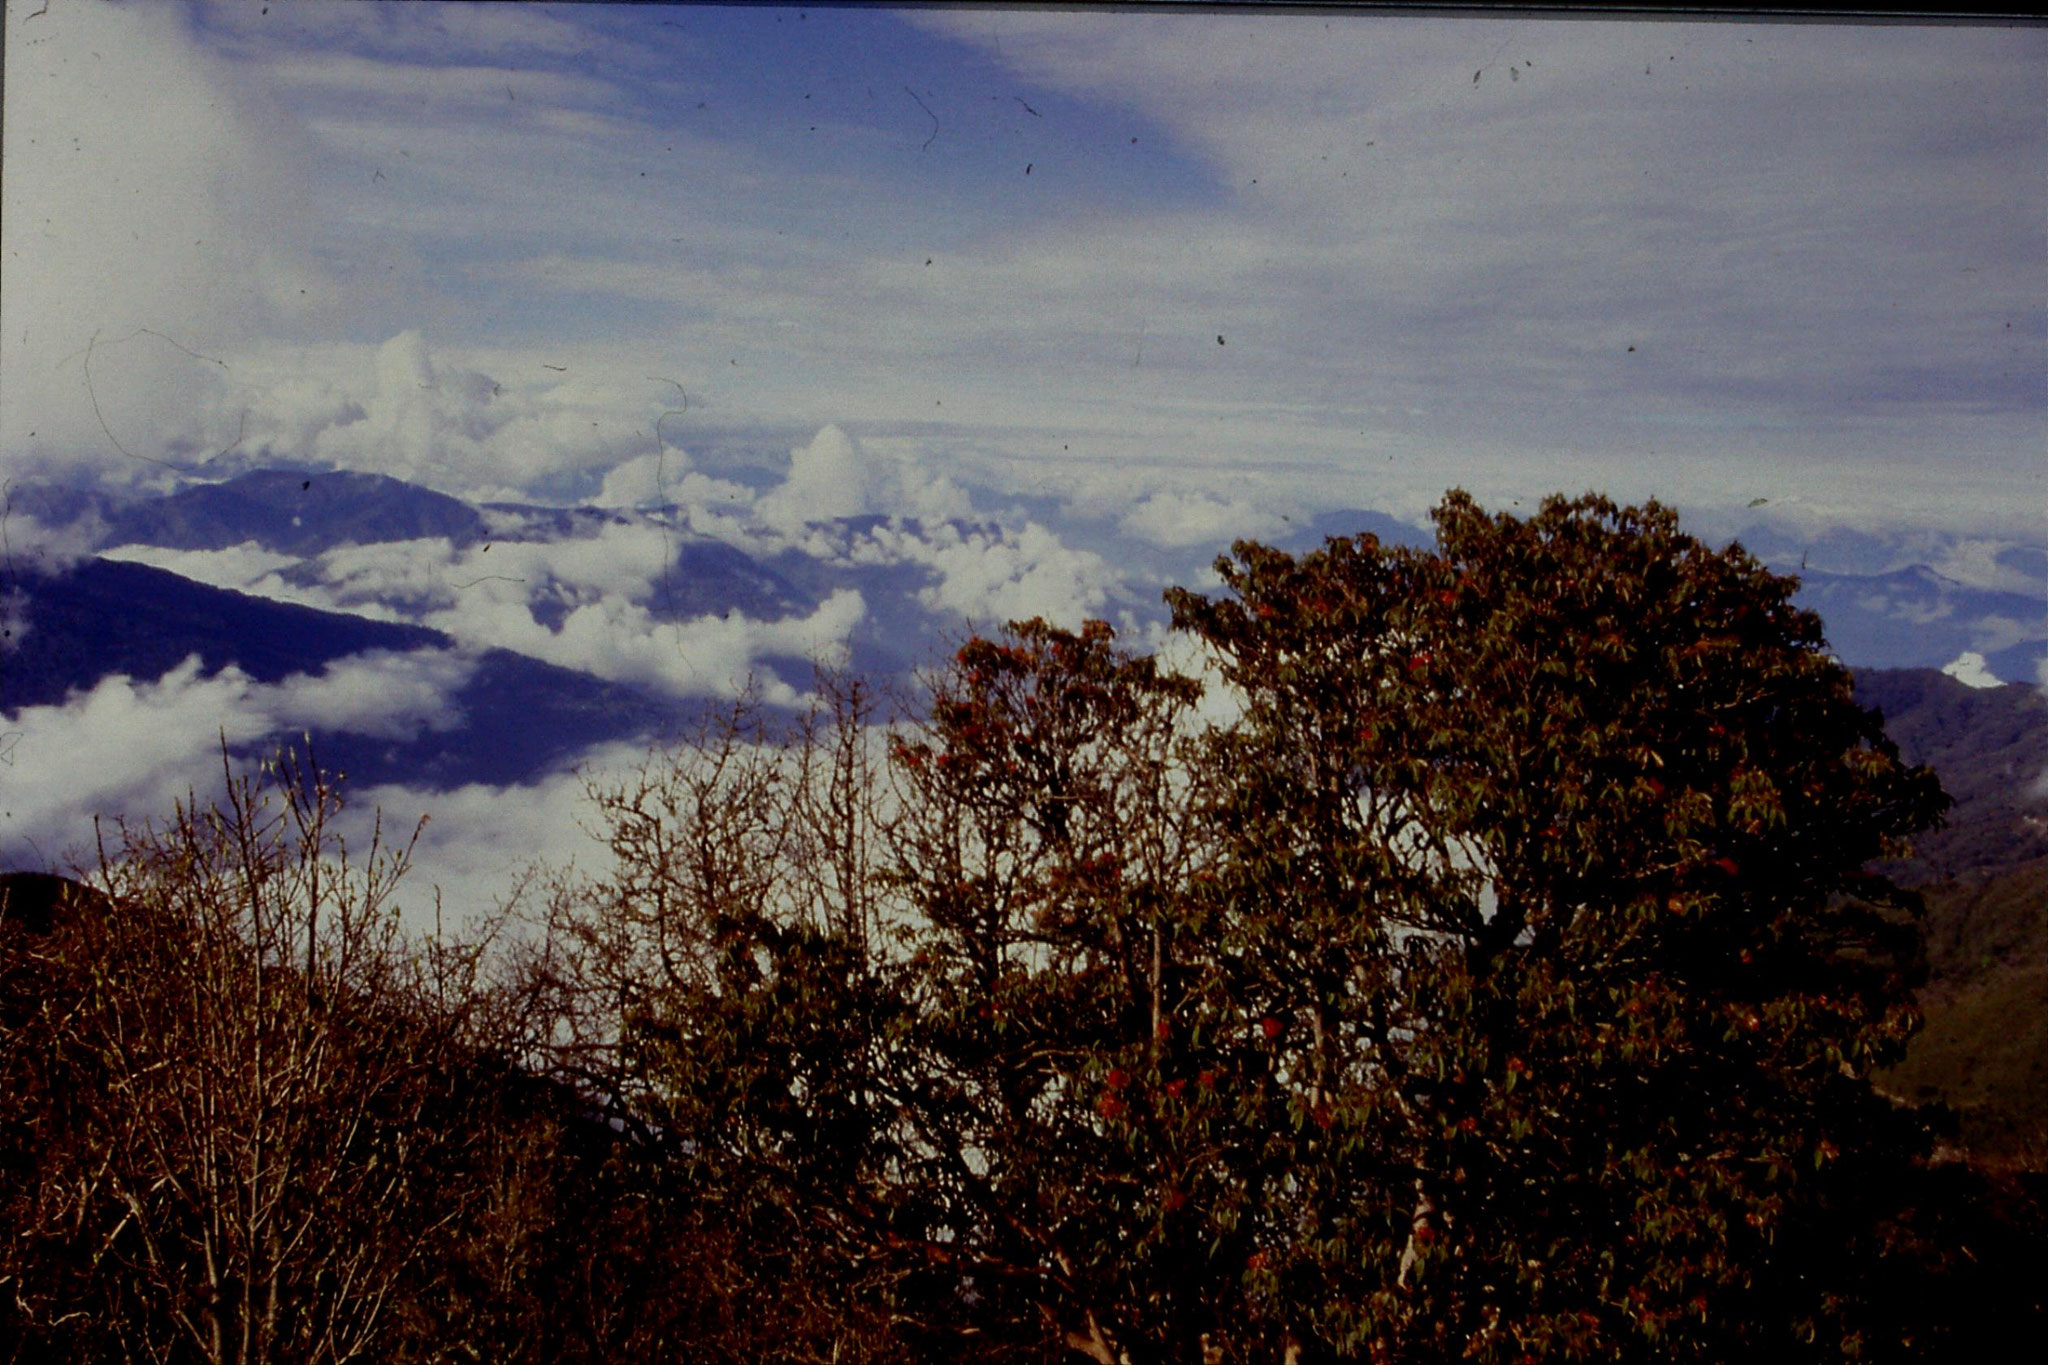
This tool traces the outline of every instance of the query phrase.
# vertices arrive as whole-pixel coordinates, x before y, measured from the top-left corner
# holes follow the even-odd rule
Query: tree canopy
[[[1859,1189],[1923,1150],[1921,1126],[1868,1085],[1911,1033],[1918,940],[1910,900],[1864,868],[1936,819],[1946,802],[1930,773],[1903,765],[1783,577],[1682,534],[1668,509],[1557,498],[1528,519],[1488,514],[1455,493],[1438,508],[1432,550],[1340,538],[1301,558],[1246,542],[1218,564],[1220,594],[1170,593],[1175,626],[1199,643],[1233,718],[1209,718],[1200,684],[1120,647],[1102,622],[1073,633],[1030,621],[962,648],[882,759],[863,746],[864,701],[778,748],[732,730],[599,797],[621,871],[560,900],[558,928],[586,949],[563,978],[569,995],[633,1000],[592,1034],[618,1040],[616,1090],[712,1175],[817,1218],[875,1311],[940,1337],[984,1328],[1007,1342],[1055,1339],[1106,1362],[1221,1359],[1828,1358],[1879,1350],[1878,1248],[1842,1240]]]

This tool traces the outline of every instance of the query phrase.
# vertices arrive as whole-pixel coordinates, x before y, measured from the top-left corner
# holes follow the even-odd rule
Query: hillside
[[[1917,841],[1914,881],[1936,881],[1994,875],[2048,856],[2048,724],[2048,700],[2038,688],[2020,684],[1975,689],[1931,669],[1867,670],[1857,672],[1858,698],[1882,713],[1888,732],[1909,761],[1934,766],[1955,803],[1946,827]]]
[[[274,682],[294,673],[312,672],[337,659],[370,650],[400,651],[450,645],[449,637],[431,629],[324,611],[200,584],[160,569],[134,563],[91,558],[60,574],[16,573],[11,585],[26,597],[25,625],[0,660],[0,710],[61,703],[69,692],[86,690],[111,673],[152,681],[197,653],[207,674],[232,663],[258,682]]]
[[[1920,996],[1926,1022],[1903,1063],[1886,1076],[1887,1088],[1917,1102],[1942,1100],[1957,1110],[1962,1143],[1981,1155],[2038,1167],[2048,1164],[2048,789],[2048,697],[2026,685],[1976,690],[1931,670],[1859,672],[1859,695],[1884,713],[1888,730],[1909,759],[1934,765],[1955,802],[1946,827],[1921,839],[1916,860],[1902,870],[1925,896],[1929,979]]]
[[[438,630],[301,606],[201,584],[163,570],[131,562],[91,559],[56,574],[16,573],[14,584],[25,597],[24,626],[10,651],[0,655],[0,713],[17,714],[25,707],[58,705],[116,673],[145,682],[159,679],[194,654],[204,676],[232,665],[260,685],[321,673],[336,662],[372,651],[453,651],[455,642]],[[500,785],[530,780],[598,743],[644,736],[688,725],[699,707],[502,649],[482,650],[448,700],[461,723],[399,739],[315,727],[311,735],[322,762],[360,784],[397,781],[425,790],[445,790],[477,781]]]
[[[1980,1154],[2016,1160],[2037,1168],[2048,1165],[2048,860],[1989,879],[1949,882],[1927,889],[1930,979],[1920,996],[1926,1022],[1903,1064],[1892,1071],[1885,1084],[1896,1093],[1921,1102],[1939,1099],[1957,1109],[1963,1143]]]
[[[131,543],[192,550],[222,549],[250,541],[275,552],[306,555],[341,545],[442,537],[461,544],[484,538],[485,524],[481,514],[467,502],[387,476],[349,472],[261,469],[215,484],[198,484],[123,510],[113,521],[109,544]]]

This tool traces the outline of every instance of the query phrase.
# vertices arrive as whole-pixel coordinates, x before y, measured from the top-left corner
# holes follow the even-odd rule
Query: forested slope
[[[2034,686],[1973,689],[1932,670],[1866,671],[1858,675],[1859,699],[1882,710],[1888,731],[1909,760],[1933,765],[1954,802],[1946,827],[1917,839],[1918,858],[1905,870],[1926,897],[1928,980],[1920,995],[1926,1023],[1903,1062],[1884,1083],[1915,1101],[1944,1100],[1959,1112],[1961,1141],[1980,1156],[2041,1169],[2048,1163],[2048,699]]]

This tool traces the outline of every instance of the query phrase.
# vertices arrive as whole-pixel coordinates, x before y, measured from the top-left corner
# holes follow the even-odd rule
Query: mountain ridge
[[[386,475],[343,471],[324,472],[268,468],[249,471],[219,483],[198,484],[122,509],[113,519],[107,544],[139,544],[190,550],[217,550],[252,542],[276,553],[310,555],[341,545],[442,537],[462,546],[486,536],[487,524],[478,509],[457,498]]]

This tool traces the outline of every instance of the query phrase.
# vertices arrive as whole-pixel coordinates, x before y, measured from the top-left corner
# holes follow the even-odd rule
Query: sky
[[[685,507],[692,529],[756,554],[795,549],[876,584],[899,572],[924,611],[959,621],[1103,613],[1157,631],[1158,583],[1190,580],[1229,541],[1350,508],[1416,521],[1454,485],[1503,510],[1586,489],[1677,505],[1691,530],[1864,557],[1815,567],[1866,574],[1911,563],[2039,605],[2048,572],[2048,28],[1214,11],[348,3],[8,3],[0,232],[0,484],[68,483],[137,496],[262,465],[385,473],[473,501]],[[411,735],[463,723],[453,699],[484,649],[506,647],[678,699],[728,694],[767,658],[837,651],[890,608],[875,586],[839,590],[785,619],[663,617],[674,526],[643,515],[580,538],[344,545],[301,563],[258,547],[109,551],[235,590],[437,627],[460,648],[361,656],[271,684],[190,666],[21,711],[0,738],[0,863],[87,838],[90,810],[163,811],[231,743],[314,725]],[[506,790],[369,791],[401,824],[431,806],[434,878],[483,904],[523,857],[576,858],[585,773],[634,761],[627,743]],[[57,565],[95,549],[86,526],[41,526],[9,505],[7,551]],[[1973,627],[1980,652],[2048,633],[2031,605]],[[815,523],[868,512],[922,519],[828,534]],[[0,597],[9,630],[33,629],[33,604]]]
[[[103,4],[8,4],[1,455],[18,472],[157,481],[223,452],[392,473],[460,494],[595,495],[605,475],[651,449],[759,435],[791,449],[829,423],[920,469],[1072,501],[1148,499],[1162,535],[1227,535],[1284,505],[1368,505],[1413,516],[1455,482],[1502,503],[1591,487],[1708,510],[1753,502],[1819,521],[2040,530],[2048,391],[2048,33],[2037,28],[1433,18],[1400,15],[395,4]]]

